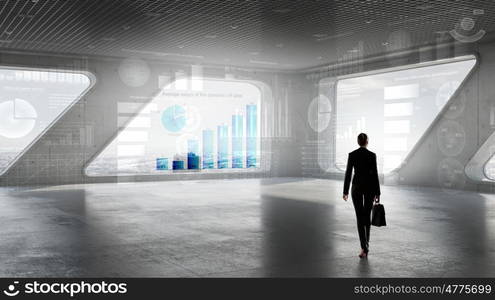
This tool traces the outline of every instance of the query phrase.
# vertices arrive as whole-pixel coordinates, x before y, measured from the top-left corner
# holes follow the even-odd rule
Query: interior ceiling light
[[[324,33],[317,33],[312,35],[314,36],[312,37],[319,38],[323,38],[328,36],[328,34]]]
[[[256,64],[273,65],[278,65],[278,63],[276,62],[271,61],[255,60],[249,60],[250,63]]]
[[[123,52],[138,54],[148,55],[159,56],[163,57],[164,56],[173,56],[187,58],[204,59],[204,56],[198,55],[169,52],[160,52],[154,51],[140,50],[124,48],[120,50]]]
[[[324,36],[320,38],[316,38],[316,40],[319,42],[334,39],[350,36],[354,34],[353,32],[343,32],[345,33],[341,33],[330,36]]]
[[[484,13],[484,9],[474,9],[473,11],[473,15],[483,15]]]

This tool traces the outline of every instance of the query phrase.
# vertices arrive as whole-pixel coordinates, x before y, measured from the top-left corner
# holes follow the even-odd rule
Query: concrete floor
[[[222,180],[84,185],[37,188],[0,188],[0,276],[50,276],[197,277],[296,276],[363,277],[428,277],[432,276],[481,277],[495,276],[495,195],[450,191],[422,188],[382,187],[382,200],[387,212],[388,228],[372,228],[369,259],[361,261],[357,256],[359,248],[352,203],[341,200],[342,183],[337,180],[276,179]]]

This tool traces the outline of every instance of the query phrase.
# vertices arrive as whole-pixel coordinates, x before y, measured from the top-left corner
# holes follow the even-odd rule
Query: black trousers
[[[357,186],[353,185],[352,187],[351,194],[356,214],[357,226],[361,247],[367,254],[368,250],[370,237],[371,217],[371,213],[373,205],[374,197],[375,197],[374,193],[366,191],[361,189]]]

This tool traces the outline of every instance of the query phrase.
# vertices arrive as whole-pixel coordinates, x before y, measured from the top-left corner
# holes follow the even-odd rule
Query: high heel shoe
[[[358,256],[361,258],[367,258],[368,252],[364,250],[362,250],[360,254]]]

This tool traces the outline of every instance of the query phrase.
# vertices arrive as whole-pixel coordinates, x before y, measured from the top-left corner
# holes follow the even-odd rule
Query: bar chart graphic
[[[244,135],[243,126],[243,115],[237,114],[232,116],[232,168],[243,168],[243,139]]]
[[[203,142],[202,145],[203,169],[213,169],[214,167],[214,131],[209,129],[205,129],[207,130],[203,130],[202,135]]]
[[[249,168],[256,167],[258,153],[257,152],[258,133],[257,128],[257,106],[253,104],[246,105],[246,128],[247,126],[246,135],[246,167]]]
[[[210,129],[202,129],[201,139],[187,139],[187,160],[184,164],[187,170],[214,169],[216,168],[221,169],[231,168],[236,169],[257,167],[257,163],[258,151],[257,146],[258,142],[257,119],[257,105],[253,104],[248,104],[245,108],[245,116],[237,110],[231,117],[231,122],[230,126],[224,123],[217,126],[216,135],[214,130]],[[215,158],[215,138],[217,150]],[[173,168],[173,170],[183,170],[180,168]],[[229,142],[231,151],[229,156]],[[157,164],[157,170],[159,170],[158,163]]]
[[[218,156],[217,155],[218,168],[221,169],[227,168],[229,167],[229,163],[228,154],[229,154],[228,147],[229,149],[228,140],[229,142],[228,126],[224,124],[225,125],[219,125],[217,130],[217,134]]]
[[[188,144],[187,163],[188,169],[193,170],[198,170],[200,166],[199,165],[200,159],[198,155],[199,153],[199,144],[197,140],[188,140]]]
[[[86,172],[89,176],[159,174],[198,172],[240,172],[262,168],[261,159],[261,90],[254,85],[246,82],[227,80],[202,80],[202,85],[193,84],[187,80],[187,74],[183,74],[174,81],[167,79],[168,84],[160,89],[160,93],[144,106],[137,102],[119,103],[119,121],[123,129],[99,156],[89,164]],[[125,117],[134,114],[132,121],[127,121]],[[139,108],[139,114],[134,112]]]

